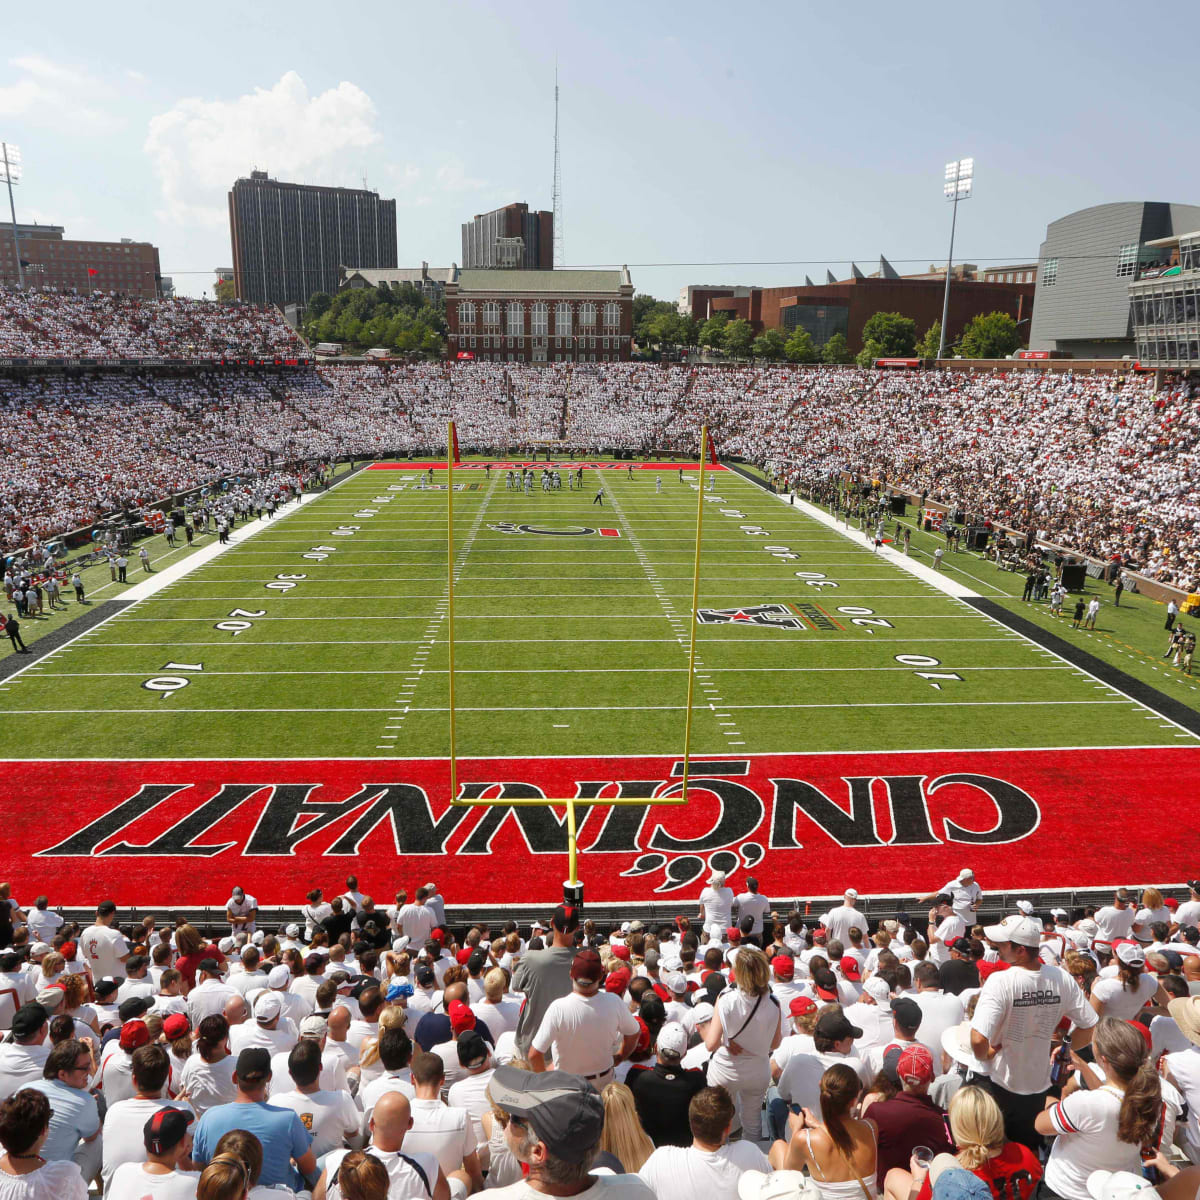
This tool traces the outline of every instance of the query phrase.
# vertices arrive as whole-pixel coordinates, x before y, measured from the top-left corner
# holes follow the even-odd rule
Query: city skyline
[[[538,5],[520,11],[472,2],[436,12],[365,6],[352,29],[331,25],[317,6],[302,3],[282,29],[264,12],[218,3],[212,22],[132,9],[124,22],[72,2],[63,6],[51,50],[42,24],[24,12],[11,21],[0,102],[0,138],[22,147],[26,174],[16,190],[17,221],[64,224],[74,238],[151,240],[180,294],[211,293],[215,269],[232,263],[225,195],[236,179],[257,168],[287,182],[369,188],[397,202],[398,264],[447,266],[461,257],[460,226],[474,215],[516,201],[551,207],[554,63],[560,68],[565,266],[630,266],[637,289],[669,300],[688,283],[782,285],[874,267],[882,252],[901,274],[944,263],[950,213],[940,194],[943,163],[964,155],[977,160],[976,192],[959,219],[955,261],[1033,262],[1049,222],[1082,207],[1143,197],[1183,204],[1200,201],[1200,165],[1180,153],[1173,129],[1197,109],[1185,73],[1129,63],[1127,10],[1109,2],[1082,8],[1015,3],[999,29],[987,14],[936,4],[909,29],[893,9],[868,3],[849,15],[759,4],[740,10],[738,27],[713,3],[653,12],[620,3],[602,13]],[[1184,6],[1170,3],[1153,12],[1168,27]],[[1148,93],[1169,121],[1146,123]]]

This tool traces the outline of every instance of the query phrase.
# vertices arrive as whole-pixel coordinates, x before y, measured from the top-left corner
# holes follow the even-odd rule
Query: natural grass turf
[[[447,749],[445,490],[419,490],[415,468],[363,473],[140,604],[135,605],[0,689],[0,757],[70,757],[86,742],[87,756],[213,758],[443,756]],[[692,752],[700,754],[1193,743],[1157,717],[969,608],[729,472],[721,472],[705,505],[700,606],[733,609],[763,603],[810,606],[824,627],[798,631],[741,623],[700,627]],[[461,755],[671,754],[681,751],[697,492],[674,473],[636,470],[587,472],[583,491],[506,492],[502,472],[460,471],[455,479],[476,488],[455,493],[458,750]],[[945,568],[996,599],[1021,581],[970,555],[947,556]],[[1131,608],[1102,614],[1148,647],[1160,607],[1133,596]],[[619,528],[620,538],[502,533],[487,526],[500,522]],[[174,693],[150,691],[143,684],[162,675],[189,681]],[[1161,684],[1151,662],[1112,660]],[[1098,636],[1082,643],[1103,658],[1115,649]],[[936,539],[918,532],[913,550],[928,554]],[[251,621],[241,633],[214,627],[229,619]],[[799,561],[776,558],[768,546],[789,546]],[[854,625],[860,608],[887,625]],[[592,504],[600,475],[607,495],[604,507]],[[961,675],[953,681],[921,678],[920,671]],[[937,662],[898,662],[897,655],[923,655]],[[800,579],[797,570],[824,574],[823,580]],[[1036,615],[1065,637],[1065,625]]]

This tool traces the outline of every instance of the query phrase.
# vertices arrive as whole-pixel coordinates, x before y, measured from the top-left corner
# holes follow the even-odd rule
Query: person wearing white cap
[[[1007,1137],[1037,1151],[1042,1140],[1033,1123],[1042,1110],[1050,1082],[1051,1037],[1064,1016],[1076,1024],[1073,1039],[1076,1050],[1087,1044],[1099,1019],[1081,989],[1064,969],[1040,962],[1041,922],[1012,915],[998,925],[985,927],[985,936],[999,947],[999,953],[1010,969],[992,972],[983,983],[972,1022],[971,1045],[975,1057],[990,1064],[992,1093],[1004,1114]]]
[[[707,1085],[703,1071],[683,1069],[681,1060],[687,1049],[688,1035],[683,1026],[676,1021],[668,1021],[661,1027],[656,1040],[656,1061],[654,1065],[634,1065],[630,1069],[624,1082],[632,1093],[641,1125],[655,1146],[689,1146],[692,1140],[688,1117],[689,1106],[693,1097]]]
[[[845,945],[849,940],[849,929],[853,926],[857,926],[865,936],[870,932],[866,916],[856,907],[859,896],[855,889],[851,888],[845,891],[842,904],[833,908],[820,918],[820,923],[825,927],[830,941],[836,940]]]
[[[269,989],[258,993],[253,1000],[253,1019],[232,1027],[230,1031],[230,1044],[233,1055],[238,1056],[244,1048],[263,1047],[273,1054],[291,1049],[297,1038],[296,1026],[284,1015],[282,995]]]
[[[705,1000],[692,1007],[692,1018],[696,1034],[701,1038],[698,1044],[687,1050],[681,1061],[681,1065],[688,1070],[703,1068],[710,1059],[712,1054],[707,1048],[703,1040],[705,1031],[714,1014],[714,1006]]]
[[[1099,1016],[1112,1016],[1124,1020],[1135,1020],[1145,1005],[1152,1002],[1160,1008],[1166,1008],[1171,997],[1155,975],[1145,971],[1145,952],[1137,942],[1123,941],[1116,945],[1117,976],[1097,978],[1091,990],[1090,1003]]]
[[[279,994],[285,1016],[289,1017],[295,1026],[312,1012],[312,1004],[303,996],[290,991],[293,980],[291,972],[287,965],[279,964],[271,969],[267,976],[267,987]]]
[[[974,924],[983,893],[971,868],[963,868],[954,879],[949,881],[934,893],[919,898],[919,902],[923,904],[931,903],[938,894],[945,894],[949,896],[953,910],[964,922],[968,928]]]
[[[728,1093],[723,1087],[706,1087],[693,1097],[688,1107],[688,1123],[691,1136],[688,1146],[661,1145],[649,1156],[637,1175],[653,1192],[657,1200],[737,1200],[739,1178],[748,1170],[767,1172],[770,1168],[767,1158],[752,1140],[728,1141],[736,1113]]]
[[[733,890],[727,886],[725,871],[713,871],[699,897],[699,918],[705,927],[716,925],[723,931],[732,924],[732,910],[735,898]]]

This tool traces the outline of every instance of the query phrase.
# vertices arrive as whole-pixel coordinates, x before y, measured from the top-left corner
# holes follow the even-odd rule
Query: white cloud
[[[214,229],[227,225],[226,194],[236,179],[254,168],[268,170],[273,177],[299,182],[357,185],[360,163],[347,164],[346,151],[368,147],[380,141],[375,105],[363,90],[347,81],[314,96],[298,74],[289,70],[274,86],[228,100],[181,99],[169,110],[152,118],[144,147],[159,178],[164,206],[159,219],[178,225],[198,224]]]
[[[438,186],[444,191],[452,192],[473,191],[482,189],[487,183],[483,180],[469,177],[463,165],[457,162],[444,165],[439,168],[436,174]]]
[[[91,131],[115,124],[112,115],[94,105],[95,96],[106,94],[107,89],[101,80],[81,69],[60,64],[38,55],[27,55],[7,60],[16,77],[13,83],[0,87],[0,117],[22,117],[51,124],[67,120],[74,126],[84,125]]]

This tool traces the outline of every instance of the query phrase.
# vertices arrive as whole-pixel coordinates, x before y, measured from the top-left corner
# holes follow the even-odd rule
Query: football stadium
[[[185,23],[170,9],[43,20],[14,13],[0,118],[0,570],[0,1200],[827,1200],[1200,1200],[1200,506],[1200,206],[1128,196],[1111,163],[1136,161],[1148,195],[1194,193],[1200,178],[1169,124],[1128,124],[1127,78],[1162,112],[1195,107],[1191,75],[1128,65],[1137,13],[1082,41],[1072,12],[1036,8],[1007,23],[956,10],[952,29],[894,20],[872,39],[870,10],[730,15],[703,0],[682,16],[666,9],[365,8],[340,21],[302,1],[287,28],[256,10]]]

